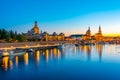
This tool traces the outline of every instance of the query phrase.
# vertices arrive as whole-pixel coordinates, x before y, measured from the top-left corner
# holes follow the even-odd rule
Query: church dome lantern
[[[40,34],[40,29],[39,29],[37,21],[35,21],[34,27],[31,29],[33,30],[35,34]]]

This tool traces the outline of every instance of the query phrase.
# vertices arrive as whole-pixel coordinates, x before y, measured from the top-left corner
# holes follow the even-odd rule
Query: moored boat
[[[57,47],[60,49],[61,49],[65,48],[65,44],[61,44]]]
[[[13,51],[9,51],[9,55],[11,56],[22,55],[27,52],[24,50],[11,50]]]
[[[75,46],[80,46],[79,42],[78,44],[75,44]]]
[[[36,51],[32,48],[30,48],[26,51],[29,52],[34,52]]]

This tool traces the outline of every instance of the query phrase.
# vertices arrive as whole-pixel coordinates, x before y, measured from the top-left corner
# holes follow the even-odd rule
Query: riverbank
[[[57,44],[66,43],[70,43],[67,41],[52,41],[44,42],[46,41],[42,42],[25,42],[11,43],[0,43],[0,50],[7,49],[11,49],[20,48],[31,47],[40,46],[38,47],[47,46],[52,46]]]

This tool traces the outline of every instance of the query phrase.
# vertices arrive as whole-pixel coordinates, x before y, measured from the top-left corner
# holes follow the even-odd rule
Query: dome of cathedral
[[[37,24],[37,21],[35,21],[35,24],[33,28],[31,29],[37,34],[41,33],[40,32],[40,30]]]
[[[91,32],[90,27],[89,27],[86,33],[87,36],[91,36]]]

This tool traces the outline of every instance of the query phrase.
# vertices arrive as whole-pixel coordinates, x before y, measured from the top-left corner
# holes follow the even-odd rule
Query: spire
[[[98,33],[102,33],[101,28],[101,26],[99,26],[99,28]]]
[[[37,22],[36,20],[35,23],[34,27],[38,27]]]
[[[88,29],[90,32],[90,27]]]
[[[91,36],[91,31],[89,26],[88,29],[86,33],[87,36]]]
[[[88,27],[88,32],[91,32],[90,27]]]

